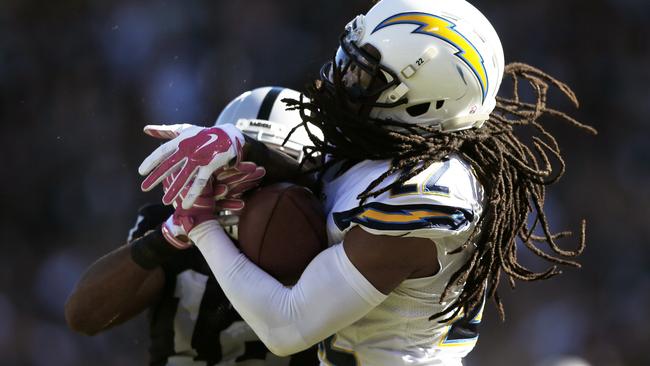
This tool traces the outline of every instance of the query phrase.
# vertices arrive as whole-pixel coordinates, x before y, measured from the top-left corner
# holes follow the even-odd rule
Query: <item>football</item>
[[[251,193],[246,197],[245,206],[240,217],[238,226],[239,246],[244,254],[261,268],[284,284],[289,285],[296,283],[305,268],[314,257],[327,247],[326,219],[321,203],[310,190],[304,187],[288,183],[280,183],[265,187]]]

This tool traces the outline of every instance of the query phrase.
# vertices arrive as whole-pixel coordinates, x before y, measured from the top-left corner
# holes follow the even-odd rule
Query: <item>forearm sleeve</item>
[[[359,319],[387,297],[380,292],[355,268],[346,255],[342,245],[336,245],[320,253],[307,267],[296,285],[290,288],[284,286],[245,257],[234,245],[216,221],[208,221],[191,230],[190,237],[202,253],[227,297],[240,314],[272,352],[278,355],[288,355],[307,348]]]

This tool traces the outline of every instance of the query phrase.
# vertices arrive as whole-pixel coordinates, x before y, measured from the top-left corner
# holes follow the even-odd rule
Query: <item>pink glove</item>
[[[160,138],[170,137],[180,132],[178,136],[163,144],[145,159],[139,168],[139,173],[144,176],[148,174],[141,186],[143,191],[149,191],[167,177],[174,173],[174,178],[165,193],[162,200],[164,204],[168,205],[178,198],[183,188],[189,188],[182,200],[181,206],[185,209],[190,209],[197,198],[203,194],[203,189],[214,172],[228,165],[234,158],[237,165],[241,157],[244,138],[240,131],[233,125],[225,125],[221,127],[206,128],[188,125],[177,125],[173,126],[145,126],[145,133]]]
[[[240,198],[243,193],[258,186],[266,173],[265,169],[251,162],[240,162],[235,164],[232,168],[223,168],[217,171],[213,176],[216,182],[215,189],[215,197],[217,209],[222,210],[238,211],[244,208],[244,201]]]
[[[237,152],[237,160],[233,167],[224,166],[213,173],[213,180],[215,180],[214,190],[217,210],[225,210],[236,211],[241,210],[244,206],[244,202],[240,197],[245,192],[258,186],[265,174],[265,169],[256,165],[251,162],[240,162],[239,159],[242,155],[240,149]],[[145,126],[144,131],[147,135],[161,139],[174,139],[184,132],[193,128],[196,130],[197,126],[186,124],[179,124],[175,125],[151,125]],[[169,187],[174,181],[166,183]],[[165,179],[169,178],[173,174],[169,174]]]
[[[176,210],[162,225],[162,234],[170,244],[180,249],[188,249],[192,244],[187,234],[196,226],[203,222],[216,219],[215,210],[215,202],[214,197],[215,193],[222,194],[221,192],[226,186],[218,184],[216,192],[210,179],[201,193],[189,209],[184,209],[181,204],[190,188],[185,187],[173,203]],[[166,191],[176,179],[175,174],[172,174],[163,180],[163,187]]]

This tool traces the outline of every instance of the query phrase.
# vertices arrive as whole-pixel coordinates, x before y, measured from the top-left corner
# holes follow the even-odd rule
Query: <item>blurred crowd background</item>
[[[160,193],[140,193],[137,165],[158,143],[140,133],[143,125],[154,122],[211,124],[228,101],[246,90],[272,84],[300,89],[316,76],[321,64],[333,55],[341,29],[350,19],[368,8],[370,0],[314,1],[117,0],[113,1],[65,0],[61,1],[1,0],[0,5],[0,145],[2,201],[8,204],[1,212],[0,299],[0,365],[145,365],[148,342],[145,317],[92,338],[72,333],[64,324],[63,303],[76,281],[93,260],[123,243],[141,204],[159,199]],[[600,129],[597,138],[550,121],[550,129],[559,135],[568,164],[568,174],[549,194],[547,205],[556,230],[577,229],[581,218],[587,218],[588,247],[582,258],[582,270],[567,269],[563,275],[544,283],[522,284],[514,291],[502,289],[508,319],[502,324],[491,306],[488,310],[477,347],[465,365],[558,365],[572,358],[586,365],[650,365],[650,327],[647,318],[650,307],[650,66],[650,3],[645,0],[474,0],[475,5],[491,19],[502,39],[507,62],[522,61],[542,68],[573,87],[583,103],[578,111],[552,94],[555,104]],[[531,258],[531,267],[543,265]]]

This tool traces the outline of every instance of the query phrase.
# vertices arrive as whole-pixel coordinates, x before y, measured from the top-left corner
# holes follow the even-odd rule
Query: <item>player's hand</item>
[[[213,175],[215,182],[220,186],[215,186],[215,197],[217,209],[222,210],[238,211],[244,208],[244,202],[241,198],[242,194],[249,190],[258,187],[265,174],[265,169],[251,162],[239,162],[232,167],[222,168]],[[224,190],[221,186],[225,186]]]
[[[168,243],[177,248],[182,250],[187,249],[191,247],[192,243],[189,238],[187,233],[173,213],[162,225],[161,228],[162,234]]]
[[[182,206],[185,196],[189,191],[190,187],[184,187],[173,203],[176,210],[162,225],[162,234],[170,244],[180,249],[188,249],[192,244],[189,239],[188,234],[194,226],[206,221],[216,219],[215,210],[215,195],[220,195],[228,188],[224,185],[218,184],[213,184],[213,180],[208,180],[207,184],[189,209],[184,209]],[[173,173],[163,180],[163,187],[166,191],[175,180],[176,176]]]
[[[162,200],[164,204],[169,205],[177,199],[180,193],[185,187],[190,187],[181,204],[184,209],[189,209],[202,192],[212,174],[219,169],[226,166],[234,161],[235,166],[239,163],[242,153],[242,148],[245,140],[241,132],[234,125],[227,125],[220,127],[205,128],[191,125],[176,125],[172,126],[145,126],[145,133],[156,137],[165,138],[178,135],[158,148],[143,161],[139,168],[139,173],[144,176],[148,174],[141,186],[143,191],[149,191],[158,184],[173,173],[175,178],[166,191]]]
[[[188,124],[175,124],[173,125],[149,125],[145,126],[143,130],[145,134],[155,138],[169,140],[173,139],[177,137],[183,132],[188,129],[194,127],[199,127],[194,125]]]

